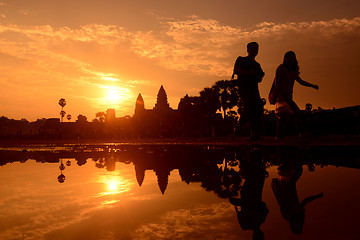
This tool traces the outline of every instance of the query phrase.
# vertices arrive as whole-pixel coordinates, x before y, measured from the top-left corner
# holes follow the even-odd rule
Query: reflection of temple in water
[[[170,173],[173,169],[156,168],[154,169],[148,168],[144,168],[144,166],[137,164],[139,165],[135,165],[135,170],[137,182],[138,182],[139,186],[141,186],[144,180],[145,176],[145,172],[148,170],[153,170],[155,173],[157,177],[157,180],[160,191],[164,194],[168,184],[168,180]]]
[[[145,178],[146,171],[152,170],[155,174],[157,178],[157,182],[160,190],[162,194],[164,194],[168,185],[169,176],[171,171],[180,167],[178,165],[178,160],[173,157],[170,153],[160,148],[146,153],[146,151],[140,153],[141,157],[133,160],[133,163],[135,167],[135,173],[137,181],[140,187],[143,183]]]
[[[130,145],[128,146],[96,146],[88,149],[83,146],[78,149],[74,149],[70,151],[0,151],[0,166],[14,162],[19,162],[23,163],[30,159],[43,163],[57,163],[61,165],[62,159],[75,159],[75,163],[79,166],[93,162],[97,168],[105,168],[107,172],[116,170],[116,163],[133,164],[135,172],[135,177],[140,187],[145,182],[146,171],[154,171],[157,177],[157,181],[160,191],[164,194],[168,185],[170,172],[177,169],[182,180],[188,184],[191,182],[200,182],[202,187],[209,191],[213,191],[220,197],[225,198],[230,195],[234,195],[238,189],[238,185],[241,179],[238,179],[238,172],[228,170],[225,177],[225,169],[218,166],[227,158],[228,166],[239,164],[238,162],[246,161],[247,157],[244,153],[247,149],[223,148],[218,148],[210,149],[199,146],[143,146]],[[299,160],[301,165],[305,165],[310,171],[314,171],[316,165],[324,166],[329,165],[340,166],[360,169],[358,147],[316,147],[318,148],[303,149],[296,154],[303,157]],[[267,166],[274,165],[279,165],[277,148],[263,148],[263,156]],[[59,180],[63,182],[67,170],[59,173],[63,175]],[[66,166],[70,166],[70,162],[66,162]]]
[[[85,185],[84,189],[90,189],[92,195],[103,190],[98,183],[109,183],[107,192],[101,192],[101,204],[115,203],[114,207],[122,208],[132,202],[135,210],[126,209],[126,214],[135,213],[136,216],[145,209],[162,208],[167,205],[169,200],[177,200],[171,206],[179,207],[179,202],[187,204],[180,205],[181,209],[189,203],[193,210],[192,201],[204,201],[199,204],[202,214],[205,209],[210,209],[212,217],[216,213],[214,220],[232,219],[235,223],[228,226],[236,226],[236,216],[242,230],[252,232],[254,239],[264,239],[264,235],[269,233],[268,229],[277,226],[277,222],[285,220],[293,233],[302,233],[304,226],[314,227],[306,222],[309,217],[305,218],[305,210],[313,213],[312,208],[305,209],[305,205],[311,201],[322,197],[322,190],[326,193],[331,186],[324,190],[320,189],[315,192],[311,182],[311,192],[305,191],[295,184],[301,175],[303,168],[312,171],[327,165],[341,166],[360,169],[359,154],[358,147],[319,147],[313,148],[263,147],[204,146],[168,144],[161,145],[155,144],[100,144],[96,145],[76,144],[69,150],[58,150],[65,147],[59,147],[55,150],[35,151],[29,148],[22,151],[0,151],[0,166],[12,162],[25,162],[30,159],[40,162],[52,163],[41,169],[55,169],[50,185],[62,184],[59,189],[67,189],[72,186],[77,192],[79,180],[88,183],[88,172],[92,180],[96,179],[96,185]],[[203,208],[203,203],[208,201],[210,195],[215,195],[221,199],[221,208]],[[132,198],[124,205],[117,199],[123,199],[140,193],[141,198]],[[275,224],[268,222],[274,219],[268,215],[269,211],[279,213]],[[271,191],[265,191],[266,183],[272,180]],[[188,184],[192,183],[190,189],[182,184],[180,179]],[[226,218],[219,218],[218,212],[226,214]],[[108,212],[122,217],[117,210]],[[112,183],[120,185],[118,189],[110,187]],[[192,216],[175,214],[175,218]],[[141,188],[134,187],[135,178]],[[160,200],[161,204],[154,204],[153,199]],[[278,171],[275,179],[273,174],[276,167]],[[270,196],[264,194],[271,194],[274,201],[268,201]],[[336,189],[333,196],[341,196]],[[230,203],[235,211],[229,212]],[[196,195],[201,187],[202,195]],[[267,171],[271,173],[270,178],[265,181],[268,176]],[[208,219],[206,210],[205,217],[197,219]],[[48,183],[38,182],[46,187]],[[29,166],[34,167],[33,163],[21,168]],[[95,172],[93,166],[99,168]],[[204,191],[208,191],[207,195],[203,195]],[[71,194],[76,192],[66,190]],[[170,185],[169,178],[172,171]],[[318,205],[323,203],[318,200]],[[213,200],[208,202],[213,205]],[[335,173],[330,169],[329,173]]]

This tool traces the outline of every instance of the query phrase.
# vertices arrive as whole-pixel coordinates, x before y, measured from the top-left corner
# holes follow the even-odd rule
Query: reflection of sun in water
[[[110,174],[107,174],[100,177],[98,181],[103,184],[103,187],[102,192],[99,193],[100,196],[109,195],[114,195],[122,193],[127,192],[131,189],[131,185],[133,185],[128,180],[118,175],[116,175],[117,171],[115,171]]]

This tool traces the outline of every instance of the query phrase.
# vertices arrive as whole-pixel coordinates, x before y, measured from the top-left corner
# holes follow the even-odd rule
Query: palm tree
[[[225,80],[220,80],[215,83],[215,85],[219,91],[219,99],[223,112],[223,116],[225,120],[227,113],[226,111],[229,109],[230,111],[233,107],[237,106],[239,99],[239,95],[237,90],[234,84],[231,83],[231,81]]]
[[[63,118],[65,115],[66,114],[64,110],[63,112],[63,108],[64,108],[66,104],[66,100],[63,98],[62,98],[59,100],[59,104],[62,108],[60,113],[61,117],[61,122],[63,122]]]
[[[67,121],[68,119],[69,123],[72,117],[69,113],[67,116]]]
[[[63,118],[66,114],[66,112],[62,110],[60,113],[61,118],[61,122],[63,122]]]

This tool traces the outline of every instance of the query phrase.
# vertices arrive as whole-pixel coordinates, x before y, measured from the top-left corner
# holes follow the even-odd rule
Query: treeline
[[[95,119],[89,122],[86,117],[80,114],[75,122],[62,122],[59,118],[41,119],[31,123],[25,119],[17,120],[0,117],[0,138],[12,139],[16,138],[29,139],[100,139],[151,138],[192,137],[215,137],[238,136],[249,136],[249,130],[246,121],[240,121],[242,114],[243,106],[237,86],[230,81],[222,80],[216,82],[213,86],[205,88],[196,96],[185,95],[180,101],[177,110],[171,109],[167,102],[167,96],[162,86],[159,92],[157,105],[152,109],[148,110],[143,107],[145,103],[141,103],[133,116],[127,116],[120,118],[116,118],[114,109],[110,109],[106,112],[100,112],[95,115]],[[313,109],[311,104],[307,104],[303,111],[305,131],[313,135],[344,134],[360,134],[360,106],[349,107],[340,109],[325,110],[321,108]],[[264,109],[263,120],[263,136],[274,136],[275,132],[277,119],[274,112]],[[290,120],[286,131],[289,135],[295,134]],[[61,117],[65,116],[63,109],[64,105],[62,104]],[[264,106],[267,100],[262,99]]]

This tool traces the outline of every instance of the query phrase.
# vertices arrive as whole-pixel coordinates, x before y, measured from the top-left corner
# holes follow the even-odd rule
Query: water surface
[[[304,239],[358,239],[358,223],[360,195],[358,188],[360,181],[360,160],[357,147],[314,147],[310,148],[250,147],[171,146],[105,145],[31,146],[0,150],[0,239],[253,239]]]

